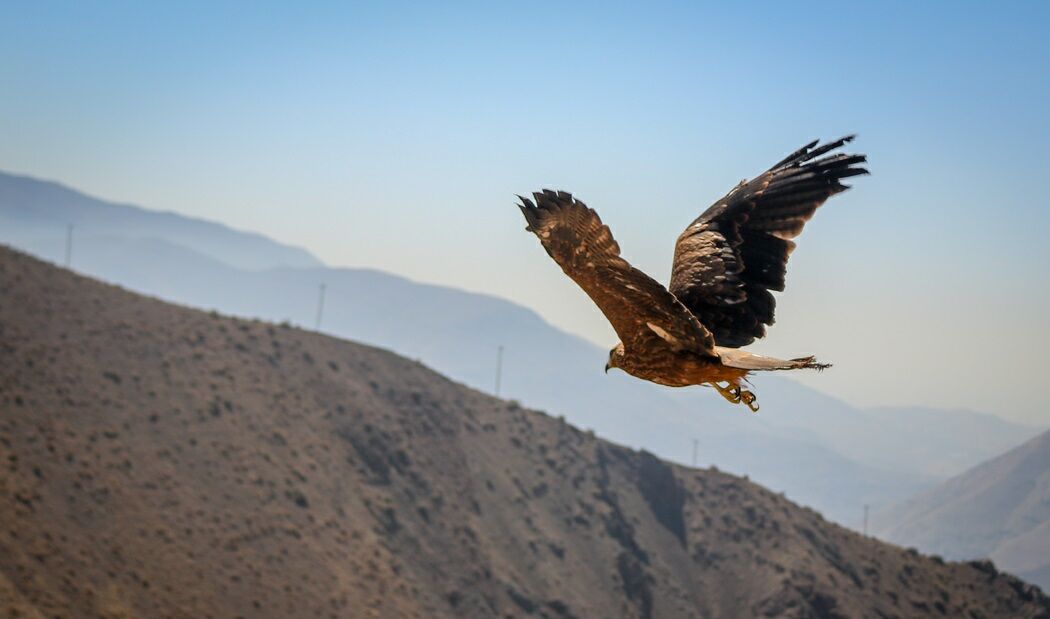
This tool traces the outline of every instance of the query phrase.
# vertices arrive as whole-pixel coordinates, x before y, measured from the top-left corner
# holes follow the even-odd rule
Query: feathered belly
[[[747,370],[735,368],[724,365],[717,359],[703,357],[670,355],[656,355],[652,357],[623,369],[635,377],[669,387],[682,387],[717,382],[727,382],[733,385],[739,385],[748,374]]]

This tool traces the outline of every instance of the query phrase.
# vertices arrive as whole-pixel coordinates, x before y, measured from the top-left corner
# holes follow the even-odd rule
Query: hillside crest
[[[95,617],[209,616],[428,617],[659,617],[1050,616],[1050,601],[1038,590],[985,564],[946,563],[857,535],[742,478],[711,470],[688,469],[604,441],[555,418],[474,391],[390,352],[288,327],[223,317],[162,303],[84,278],[0,247],[0,523],[0,593],[8,615]]]

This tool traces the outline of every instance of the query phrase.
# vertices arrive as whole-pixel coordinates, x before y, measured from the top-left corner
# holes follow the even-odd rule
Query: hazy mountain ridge
[[[1050,432],[1046,432],[1022,445],[945,482],[913,498],[878,513],[873,521],[875,531],[885,539],[956,559],[992,558],[999,565],[1045,587],[1050,587]]]
[[[187,217],[176,213],[152,211],[135,206],[100,200],[54,182],[0,172],[0,228],[6,229],[5,240],[17,245],[30,244],[48,248],[45,256],[58,262],[64,257],[67,226],[74,225],[74,256],[80,235],[98,234],[160,238],[243,269],[260,269],[281,266],[314,267],[323,264],[303,249],[282,244],[259,234],[239,231],[220,223]]]
[[[328,285],[321,330],[392,349],[483,390],[493,390],[497,346],[505,346],[501,393],[558,414],[614,440],[684,462],[691,460],[694,439],[698,441],[698,462],[749,475],[795,500],[817,507],[829,517],[859,528],[865,503],[877,506],[899,500],[1021,442],[1036,431],[987,416],[912,409],[861,410],[777,376],[762,376],[756,381],[763,409],[759,416],[746,414],[700,388],[675,391],[646,384],[616,372],[602,374],[606,351],[550,325],[534,312],[499,298],[411,281],[375,270],[316,268],[238,269],[202,251],[184,249],[169,237],[123,236],[119,225],[109,234],[105,217],[94,229],[78,233],[72,268],[170,301],[245,316],[312,325],[316,315],[319,284]],[[0,229],[0,238],[41,256],[59,257],[54,240],[20,240],[32,236],[15,223]],[[5,203],[0,192],[0,212],[34,210]],[[278,251],[263,260],[278,263],[284,255]],[[979,426],[982,442],[968,440]],[[91,208],[83,208],[80,216],[90,220]]]
[[[0,547],[0,589],[9,616],[136,617],[166,616],[471,617],[855,617],[983,616],[1050,617],[1050,600],[1037,589],[982,564],[943,563],[849,532],[757,485],[721,472],[682,468],[604,441],[563,422],[458,385],[416,363],[381,350],[291,328],[212,315],[163,303],[77,276],[8,250],[0,248],[0,348],[7,362],[0,387]]]

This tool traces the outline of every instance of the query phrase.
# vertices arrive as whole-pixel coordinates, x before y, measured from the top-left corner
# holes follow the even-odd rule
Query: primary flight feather
[[[624,260],[610,231],[593,210],[567,192],[545,190],[533,194],[534,199],[521,198],[520,206],[529,227],[555,262],[590,296],[612,325],[621,341],[610,352],[606,370],[617,367],[636,377],[669,386],[710,385],[728,400],[758,410],[754,394],[742,387],[749,372],[828,367],[809,357],[781,360],[738,350],[765,335],[765,328],[774,322],[775,300],[770,291],[783,291],[787,260],[795,245],[793,241],[816,211],[830,196],[848,189],[841,179],[866,173],[864,155],[834,152],[854,138],[850,136],[822,145],[812,141],[750,181],[742,182],[693,221],[677,239],[670,284],[668,289]]]

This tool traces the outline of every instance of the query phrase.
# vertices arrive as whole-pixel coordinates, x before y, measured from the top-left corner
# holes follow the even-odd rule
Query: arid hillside
[[[295,329],[210,315],[130,294],[0,247],[0,617],[66,617],[550,617],[1050,617],[1050,598],[986,563],[948,563],[853,534],[748,481],[716,471],[686,469],[603,441],[558,420],[455,384],[421,365],[384,351]]]

